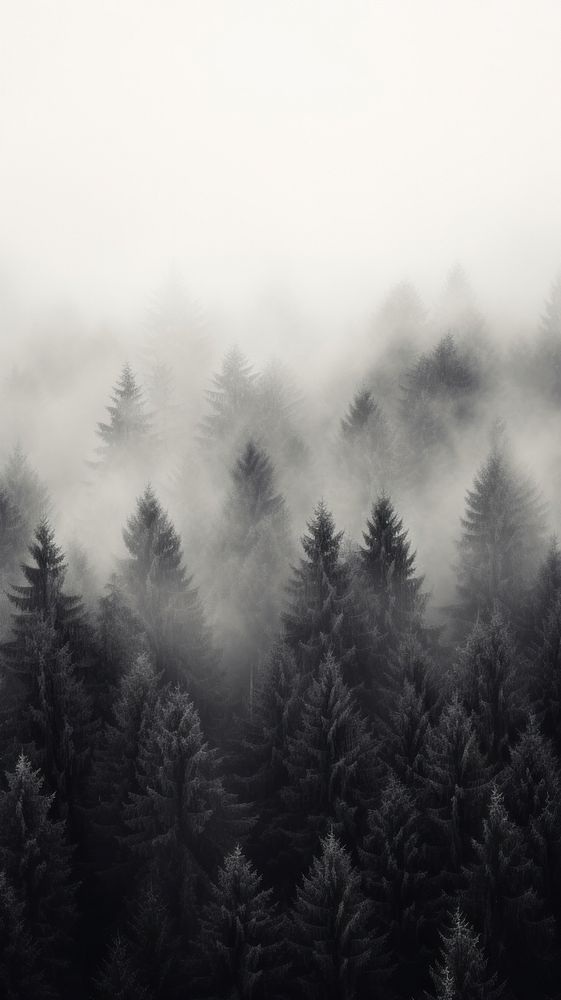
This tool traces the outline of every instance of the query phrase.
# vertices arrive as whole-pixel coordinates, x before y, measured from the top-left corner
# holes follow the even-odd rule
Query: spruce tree
[[[289,737],[293,736],[300,717],[301,701],[301,685],[293,652],[279,641],[272,651],[257,684],[253,710],[249,718],[244,720],[240,746],[237,757],[238,781],[244,800],[252,802],[258,817],[250,835],[251,853],[257,860],[262,871],[274,865],[278,854],[280,832],[277,819],[282,810],[281,791],[289,779],[286,764]]]
[[[293,578],[289,585],[289,603],[283,619],[285,641],[294,651],[299,665],[309,673],[313,672],[328,652],[332,651],[347,671],[352,674],[354,659],[353,629],[348,572],[340,556],[343,532],[336,532],[334,519],[322,500],[315,509],[314,514],[301,541],[305,556],[293,573]]]
[[[23,902],[19,899],[5,873],[1,870],[0,875],[0,995],[7,1000],[54,1000],[55,995],[52,987],[48,983],[41,965],[41,958],[38,946],[27,929]]]
[[[205,447],[220,448],[239,448],[243,439],[246,438],[251,424],[256,397],[256,385],[257,375],[246,358],[238,348],[234,346],[224,357],[221,371],[213,376],[213,389],[207,391],[206,396],[210,411],[201,423],[201,438]]]
[[[51,514],[51,504],[47,488],[30,465],[26,456],[20,446],[16,445],[11,452],[0,475],[0,486],[6,493],[13,507],[18,513],[21,520],[21,541],[20,552],[30,542],[33,531],[36,525]]]
[[[466,885],[463,895],[465,904],[482,933],[483,942],[489,953],[500,967],[511,974],[513,983],[519,975],[523,983],[533,965],[531,980],[535,983],[541,963],[549,959],[553,938],[553,920],[544,913],[543,903],[536,891],[539,880],[538,872],[527,854],[522,831],[509,817],[500,791],[494,786],[491,793],[488,815],[484,820],[482,833],[474,842],[475,859],[464,871]]]
[[[433,723],[436,719],[442,695],[437,686],[437,676],[431,658],[416,636],[410,634],[403,639],[389,663],[387,687],[383,694],[384,713],[380,721],[381,738],[380,753],[382,757],[408,787],[416,786],[421,775],[427,740]]]
[[[553,740],[557,753],[561,753],[561,594],[552,604],[547,613],[541,627],[540,636],[536,648],[531,679],[531,691],[536,711],[543,722],[544,730]]]
[[[481,747],[491,762],[495,764],[505,759],[509,742],[520,714],[522,701],[517,655],[510,631],[504,620],[499,614],[495,614],[489,622],[475,625],[460,655],[458,670],[459,689],[467,711],[471,714]]]
[[[126,598],[124,590],[114,573],[105,588],[106,592],[99,600],[96,628],[96,654],[95,687],[96,703],[100,715],[104,718],[108,718],[116,687],[138,657],[147,650],[147,641],[142,623],[139,617],[132,609]]]
[[[543,549],[544,507],[534,486],[515,469],[509,457],[504,443],[500,439],[495,442],[488,458],[477,474],[472,489],[467,491],[465,515],[462,520],[463,532],[459,547],[458,584],[459,601],[454,613],[464,627],[478,618],[489,619],[495,610],[499,610],[518,625],[522,616],[524,604],[532,577]]]
[[[375,502],[363,536],[364,544],[359,551],[358,569],[354,579],[355,604],[359,611],[360,624],[356,627],[359,632],[358,650],[359,680],[363,685],[372,708],[382,711],[383,693],[390,681],[389,664],[405,635],[413,631],[420,632],[425,599],[421,593],[422,579],[415,573],[415,556],[402,521],[398,516],[389,497],[382,494]]]
[[[14,570],[19,557],[25,544],[24,535],[24,524],[22,514],[15,505],[5,487],[0,486],[0,576],[4,578]]]
[[[14,738],[29,745],[29,752],[35,763],[39,765],[51,789],[56,792],[56,811],[60,816],[67,818],[72,834],[76,833],[77,808],[83,792],[84,781],[89,765],[95,728],[90,702],[81,679],[77,676],[68,645],[62,646],[53,625],[40,615],[32,614],[27,625],[26,646],[27,672],[20,674],[22,693],[17,702],[15,722],[17,729]]]
[[[342,679],[339,664],[329,653],[320,665],[317,678],[313,678],[303,698],[301,723],[294,736],[289,737],[286,763],[289,779],[281,794],[287,809],[285,820],[290,863],[297,874],[308,866],[321,836],[331,829],[346,842],[351,849],[355,849],[366,820],[367,798],[370,792],[373,764],[373,745],[367,726],[354,703],[352,696]]]
[[[377,926],[383,930],[392,956],[393,978],[399,995],[407,995],[418,983],[423,967],[426,912],[428,895],[428,878],[421,834],[421,818],[412,795],[396,776],[390,773],[377,807],[369,811],[367,831],[360,854],[362,870],[368,895],[371,901]]]
[[[241,554],[246,554],[251,550],[258,527],[264,519],[279,516],[283,510],[284,500],[280,494],[275,493],[274,478],[274,469],[267,453],[257,447],[254,441],[250,440],[237,460],[232,473],[232,490],[226,512],[228,525],[229,544]]]
[[[117,935],[111,946],[108,956],[104,961],[99,975],[96,982],[96,996],[101,1000],[150,1000],[149,994],[140,981],[140,977],[128,945],[121,935]]]
[[[308,875],[303,877],[297,891],[292,919],[293,927],[292,935],[296,970],[300,986],[305,995],[318,1000],[354,1000],[366,984],[367,973],[374,963],[380,943],[372,933],[368,903],[362,892],[360,875],[353,866],[349,855],[332,832],[321,841],[318,854],[314,859]]]
[[[186,693],[177,687],[162,693],[156,705],[152,721],[140,735],[137,768],[138,792],[130,792],[124,807],[124,820],[130,831],[127,841],[133,850],[149,861],[150,868],[157,872],[170,901],[170,912],[179,926],[192,919],[196,896],[208,881],[208,874],[230,845],[232,838],[247,831],[246,810],[237,804],[234,796],[225,790],[220,774],[220,759],[204,740],[197,712]]]
[[[135,460],[148,443],[150,431],[150,421],[145,409],[143,393],[130,366],[126,363],[122,369],[119,379],[113,390],[111,404],[107,407],[109,418],[107,423],[99,422],[97,432],[101,442],[98,452],[103,463],[119,463]]]
[[[529,856],[539,876],[538,888],[544,898],[555,897],[560,875],[561,849],[561,782],[558,763],[550,742],[543,735],[535,716],[531,714],[526,728],[511,750],[509,763],[501,777],[501,783],[509,813],[524,833]]]
[[[194,985],[195,994],[206,997],[234,996],[239,1000],[255,1000],[273,997],[280,989],[279,951],[282,934],[282,922],[276,912],[271,889],[263,889],[261,879],[238,845],[225,859],[212,886],[210,899],[201,912],[201,925],[197,949],[201,957],[199,980]]]
[[[23,908],[20,914],[26,931],[36,945],[41,967],[45,972],[50,984],[54,987],[63,984],[65,967],[71,958],[71,937],[75,920],[74,887],[72,883],[70,861],[71,852],[66,840],[64,823],[54,821],[51,817],[54,795],[43,792],[43,780],[38,771],[33,771],[28,760],[23,755],[18,759],[14,772],[7,772],[7,788],[0,792],[0,870],[3,870]]]
[[[423,806],[426,811],[429,838],[433,848],[433,862],[430,869],[436,873],[443,889],[449,891],[457,886],[461,866],[471,857],[471,840],[479,831],[482,808],[487,796],[490,771],[485,765],[478,744],[477,733],[456,693],[443,709],[439,722],[431,731],[426,748],[426,761],[423,767]]]
[[[21,566],[26,583],[12,586],[8,596],[15,611],[12,618],[13,639],[3,645],[3,653],[11,670],[17,673],[28,669],[26,648],[29,623],[39,615],[52,625],[62,644],[70,642],[74,652],[83,652],[85,635],[82,603],[80,597],[68,594],[63,590],[67,566],[61,549],[56,544],[53,530],[47,521],[43,519],[36,530],[33,543],[28,547],[34,563],[27,563]]]
[[[425,994],[427,1000],[497,1000],[504,993],[504,985],[497,982],[497,973],[489,975],[487,960],[477,934],[457,905],[447,929],[440,934],[442,944],[440,957],[432,966],[430,971],[434,992]]]
[[[136,510],[129,518],[123,536],[129,556],[122,564],[123,579],[134,609],[146,628],[151,653],[157,669],[163,671],[166,678],[186,684],[200,709],[204,710],[212,701],[212,690],[216,685],[216,657],[196,589],[184,566],[181,539],[149,485],[137,501]]]

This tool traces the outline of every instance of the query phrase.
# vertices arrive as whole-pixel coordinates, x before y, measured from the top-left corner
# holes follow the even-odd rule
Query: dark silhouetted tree
[[[65,967],[72,958],[70,947],[75,918],[74,889],[71,878],[70,849],[66,840],[64,822],[55,822],[50,816],[55,795],[43,792],[43,781],[38,771],[33,771],[28,760],[22,754],[13,772],[7,773],[7,788],[0,793],[0,869],[4,870],[16,896],[21,904],[20,916],[27,932],[36,946],[41,966],[53,988],[63,984]]]
[[[26,928],[24,905],[17,896],[4,871],[0,875],[0,993],[5,1000],[54,1000],[55,995],[52,987],[48,983],[41,967],[41,960],[38,946]]]
[[[497,983],[497,974],[489,975],[487,960],[477,934],[462,913],[458,906],[454,912],[448,928],[441,933],[441,956],[432,966],[430,972],[434,987],[434,992],[425,994],[427,1000],[496,1000],[503,995],[505,985]]]
[[[294,736],[289,737],[286,764],[289,780],[282,793],[287,810],[285,819],[289,853],[296,875],[309,865],[320,838],[331,829],[346,842],[351,849],[355,849],[366,820],[367,800],[370,791],[373,763],[372,740],[365,722],[354,703],[353,698],[343,681],[338,664],[330,653],[320,665],[317,678],[313,678],[304,696],[300,726]]]
[[[234,996],[240,1000],[256,1000],[276,996],[280,971],[279,965],[282,936],[282,922],[276,912],[271,889],[262,889],[262,880],[238,846],[225,859],[211,890],[211,898],[202,911],[198,948],[201,958],[201,972],[198,983],[193,984],[195,994],[205,997]]]
[[[344,670],[352,672],[354,657],[354,649],[348,572],[339,554],[343,532],[336,532],[333,517],[322,500],[315,509],[314,514],[301,541],[305,556],[295,570],[289,588],[289,603],[283,619],[285,641],[295,651],[298,663],[311,674],[330,650],[337,657]]]
[[[376,952],[380,950],[380,943],[373,935],[370,920],[369,905],[362,892],[360,875],[353,866],[349,855],[334,834],[330,833],[322,841],[308,875],[303,877],[298,888],[293,913],[293,933],[295,965],[302,992],[315,1000],[353,1000],[365,983],[366,974],[376,961]]]

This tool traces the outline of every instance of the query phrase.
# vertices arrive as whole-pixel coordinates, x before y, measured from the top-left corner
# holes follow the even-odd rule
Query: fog
[[[197,427],[205,412],[205,394],[226,350],[236,343],[260,372],[275,358],[287,367],[299,401],[299,432],[313,459],[305,490],[298,473],[280,483],[290,508],[295,545],[315,500],[324,495],[348,537],[358,538],[367,508],[337,475],[336,451],[340,422],[357,388],[387,379],[379,400],[392,421],[409,366],[458,321],[455,313],[446,318],[445,287],[449,270],[461,262],[499,364],[510,364],[511,352],[535,339],[544,302],[561,265],[561,147],[557,134],[561,10],[555,2],[293,2],[43,2],[4,5],[0,46],[0,291],[1,353],[6,389],[1,443],[4,456],[18,440],[49,487],[64,539],[80,535],[94,487],[87,464],[95,456],[96,431],[123,363],[128,361],[145,388],[155,361],[172,367],[183,420],[165,470],[143,469],[173,509],[168,479],[187,454],[196,454]],[[509,371],[486,399],[422,494],[392,486],[437,598],[449,587],[464,494],[485,454],[494,420],[505,420],[521,466],[533,475],[551,505],[550,528],[557,529],[557,500],[544,475],[556,450],[556,411],[534,394],[520,410],[520,383]],[[402,281],[413,282],[425,312],[399,365],[384,360],[403,330],[383,318],[384,303]],[[130,482],[106,489],[111,520],[95,506],[93,535],[108,532],[107,557],[96,554],[104,577],[119,547],[122,519],[135,500]],[[179,353],[150,317],[153,305],[179,294],[186,335]],[[198,531],[205,478],[197,475],[198,513],[177,512],[185,542]],[[218,497],[223,498],[233,454],[226,459]],[[535,407],[539,410],[540,442],[536,448]],[[205,343],[194,361],[188,345]],[[200,550],[187,560],[203,563]]]

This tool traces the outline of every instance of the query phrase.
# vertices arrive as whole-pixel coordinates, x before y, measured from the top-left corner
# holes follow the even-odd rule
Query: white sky
[[[533,316],[561,264],[561,2],[551,0],[231,0],[0,0],[0,268],[5,284],[15,276],[24,295],[68,298],[95,316],[138,306],[172,263],[179,268],[196,294],[222,302],[259,293],[268,283],[283,282],[314,303],[375,301],[392,282],[408,276],[427,294],[436,293],[447,268],[461,260],[484,303]]]

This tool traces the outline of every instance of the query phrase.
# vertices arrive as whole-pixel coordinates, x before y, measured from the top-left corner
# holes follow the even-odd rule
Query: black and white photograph
[[[561,3],[557,0],[0,0],[0,1000],[561,1000]]]

